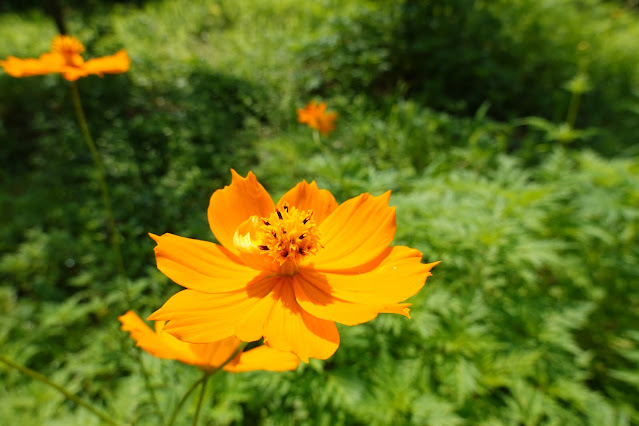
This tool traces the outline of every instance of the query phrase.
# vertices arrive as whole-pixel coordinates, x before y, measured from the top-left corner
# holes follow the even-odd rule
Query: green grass
[[[442,260],[422,291],[410,300],[412,319],[385,314],[364,325],[340,328],[342,342],[335,356],[284,374],[259,372],[217,376],[208,389],[200,424],[630,425],[639,423],[639,291],[639,160],[637,156],[639,20],[635,11],[610,2],[565,0],[473,2],[453,1],[342,1],[163,1],[75,4],[64,9],[68,28],[86,43],[88,57],[127,49],[133,61],[129,73],[78,81],[89,123],[105,166],[134,300],[127,305],[108,240],[108,228],[92,163],[76,124],[68,83],[56,75],[17,80],[0,73],[0,220],[0,353],[49,377],[126,424],[157,424],[154,408],[132,353],[137,350],[116,319],[131,307],[144,318],[180,289],[156,269],[150,231],[213,240],[205,215],[211,193],[229,183],[231,167],[243,174],[252,169],[275,199],[304,178],[330,190],[340,202],[366,191],[376,195],[392,189],[391,204],[398,207],[395,243],[419,248],[426,261]],[[97,417],[67,401],[54,390],[2,365],[0,369],[0,424],[99,424]],[[17,8],[0,14],[0,56],[37,56],[47,49],[56,27],[38,10]],[[199,375],[195,368],[143,355],[161,405],[168,413]],[[552,134],[566,118],[570,93],[562,87],[583,65],[594,89],[583,94],[574,131],[590,130],[571,142],[561,142]],[[296,122],[296,110],[312,99],[323,100],[339,115],[336,131],[316,144],[309,129]],[[195,402],[185,405],[179,424],[191,424]],[[589,47],[580,53],[576,46],[585,39]]]

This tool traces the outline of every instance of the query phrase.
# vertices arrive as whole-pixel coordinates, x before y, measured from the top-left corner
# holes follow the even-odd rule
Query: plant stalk
[[[204,387],[208,378],[214,375],[220,371],[238,355],[242,352],[247,343],[243,341],[234,352],[219,366],[211,370],[205,371],[203,376],[194,383],[191,386],[186,392],[174,409],[166,426],[173,426],[174,423],[181,408],[193,391],[202,383],[203,390],[202,390],[200,398],[201,399],[204,391]],[[197,418],[199,415],[201,400],[198,404],[198,408],[196,414],[196,418],[194,425],[197,423]]]
[[[75,110],[81,130],[86,144],[91,154],[97,174],[102,199],[107,216],[112,248],[115,255],[117,269],[120,277],[123,282],[125,300],[128,306],[131,306],[132,298],[126,273],[114,216],[105,175],[104,167],[89,129],[76,82],[72,80],[71,85],[72,96]],[[145,381],[146,385],[159,418],[163,422],[164,418],[148,373],[145,368],[140,354],[137,351],[134,356],[139,365]]]
[[[95,144],[90,133],[76,82],[72,81],[71,85],[73,102],[80,127],[87,146],[92,156],[96,171],[102,199],[107,215],[109,231],[111,235],[111,242],[114,253],[116,257],[116,264],[119,274],[124,281],[124,289],[126,302],[130,305],[131,299],[128,280],[127,280],[119,241],[119,237],[117,233],[113,211],[111,203],[103,165]]]
[[[17,370],[23,374],[55,389],[64,395],[65,397],[90,411],[105,422],[112,425],[117,425],[118,423],[106,414],[94,407],[94,406],[78,397],[60,385],[55,383],[45,376],[35,371],[14,362],[2,355],[0,355],[0,361]]]
[[[193,426],[197,426],[200,412],[205,391],[208,380],[208,379],[211,375],[211,373],[209,372],[205,372],[202,380],[201,391],[198,399],[196,411],[194,416],[193,425]]]

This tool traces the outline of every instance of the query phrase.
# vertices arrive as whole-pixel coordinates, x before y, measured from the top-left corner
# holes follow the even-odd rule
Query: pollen
[[[261,218],[261,223],[256,236],[257,244],[261,253],[270,257],[281,266],[288,260],[297,266],[306,255],[315,254],[321,246],[319,239],[320,235],[313,218],[313,210],[302,211],[285,203],[280,207],[276,207],[274,212],[268,218]]]

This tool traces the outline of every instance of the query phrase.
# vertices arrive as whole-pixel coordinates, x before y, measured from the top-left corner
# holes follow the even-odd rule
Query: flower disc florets
[[[75,37],[62,35],[54,37],[51,47],[52,51],[56,52],[63,56],[68,65],[76,66],[80,66],[84,61],[79,54],[84,52],[85,48],[81,42]]]
[[[266,218],[261,218],[261,225],[257,232],[255,240],[257,246],[263,253],[268,255],[281,266],[288,260],[298,265],[302,258],[309,254],[315,254],[321,246],[319,242],[319,233],[313,218],[313,210],[301,211],[284,203],[281,208],[276,207],[275,212]]]

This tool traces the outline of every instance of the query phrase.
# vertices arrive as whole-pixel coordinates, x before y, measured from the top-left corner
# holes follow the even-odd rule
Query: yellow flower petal
[[[121,329],[125,331],[129,331],[132,338],[136,341],[137,345],[150,354],[163,359],[176,359],[189,364],[197,364],[197,358],[190,349],[189,344],[181,342],[174,337],[161,331],[157,332],[152,331],[133,311],[129,311],[118,318],[122,324]]]
[[[183,341],[193,343],[205,343],[225,338],[235,334],[236,327],[251,311],[253,307],[270,294],[280,278],[276,276],[265,276],[253,281],[244,289],[233,292],[208,294],[192,290],[184,290],[174,295],[159,309],[150,316],[149,320],[165,320],[169,321],[163,329]]]
[[[334,353],[339,345],[339,334],[334,322],[321,319],[309,314],[300,307],[295,298],[293,288],[287,283],[281,283],[274,288],[273,293],[276,300],[269,317],[264,327],[264,341],[268,346],[280,350],[295,353],[303,362],[308,362],[309,357],[321,359],[327,359]]]
[[[303,275],[310,281],[329,292],[332,296],[342,300],[376,306],[387,305],[402,302],[417,293],[423,286],[427,278],[432,275],[429,271],[440,262],[425,264],[421,263],[422,254],[417,250],[402,246],[396,246],[388,249],[378,264],[372,269],[367,272],[360,274],[323,273],[314,271],[304,271]]]
[[[209,369],[218,367],[227,362],[237,349],[242,342],[234,336],[232,336],[221,340],[209,343],[198,344],[179,342],[185,345],[188,345],[194,356],[197,361],[196,365]],[[231,362],[232,362],[239,358],[239,352]],[[177,341],[172,335],[171,337]],[[165,332],[164,332],[164,334],[170,334]]]
[[[239,357],[237,363],[232,363],[223,368],[225,371],[234,372],[240,372],[257,370],[276,371],[284,371],[296,369],[300,362],[300,359],[292,353],[279,351],[264,345],[243,352]]]
[[[310,262],[308,269],[323,271],[339,271],[364,272],[356,267],[366,264],[377,257],[386,250],[394,237],[396,228],[395,207],[388,207],[390,191],[377,197],[367,194],[363,194],[347,201],[338,206],[318,227],[321,237],[321,242],[324,247]]]
[[[2,66],[7,74],[13,77],[25,77],[63,72],[65,63],[64,58],[60,55],[56,53],[45,53],[37,59],[28,58],[26,59],[20,59],[10,55],[5,61],[0,61],[0,66]]]
[[[317,274],[300,274],[294,277],[294,290],[297,302],[305,311],[313,315],[326,320],[336,321],[346,325],[355,325],[374,319],[378,314],[379,310],[373,306],[345,301],[337,298],[331,295],[330,288],[327,282],[323,280],[321,276]]]
[[[247,285],[263,273],[245,265],[240,259],[225,248],[213,243],[182,237],[167,233],[160,236],[150,234],[157,244],[155,251],[157,266],[164,274],[183,287],[207,293],[226,292],[244,289]]]
[[[215,342],[199,344],[187,343],[180,341],[163,330],[162,323],[156,323],[156,329],[154,333],[133,311],[129,311],[124,315],[119,317],[123,330],[130,332],[131,336],[142,349],[157,357],[165,359],[173,359],[208,370],[217,368],[227,362],[224,370],[232,372],[238,372],[258,370],[281,371],[296,369],[300,360],[294,354],[277,351],[262,345],[244,353],[238,353],[229,363],[229,359],[237,350],[242,341],[233,336]]]
[[[87,74],[95,74],[101,76],[106,73],[108,74],[123,73],[129,70],[130,64],[130,58],[125,50],[121,50],[115,54],[91,59],[85,62],[82,68],[84,69]]]
[[[232,181],[230,185],[214,192],[210,200],[208,211],[208,218],[210,227],[217,240],[226,248],[236,254],[239,253],[234,245],[234,237],[237,227],[252,216],[257,215],[261,217],[268,216],[274,209],[274,204],[270,196],[258,181],[253,173],[249,172],[246,178],[242,177],[232,169]]]
[[[336,321],[348,325],[354,325],[373,319],[379,313],[396,313],[407,317],[410,304],[400,303],[417,293],[423,286],[430,273],[430,269],[438,263],[422,264],[420,251],[401,246],[389,248],[375,268],[361,274],[346,274],[324,273],[305,270],[295,277],[295,295],[300,306],[309,313],[323,319]]]
[[[304,180],[286,193],[280,200],[277,205],[281,206],[287,203],[302,211],[313,210],[313,220],[319,225],[339,206],[332,194],[327,190],[320,190],[314,181],[309,184]]]

